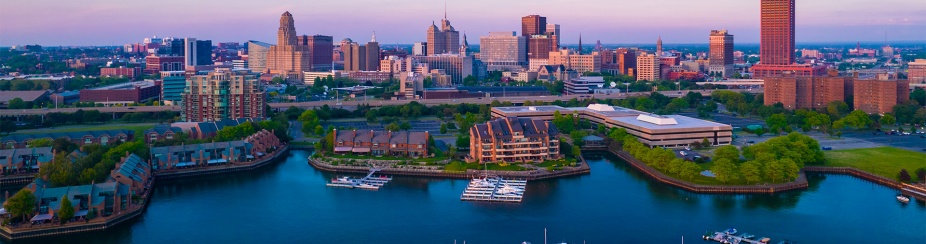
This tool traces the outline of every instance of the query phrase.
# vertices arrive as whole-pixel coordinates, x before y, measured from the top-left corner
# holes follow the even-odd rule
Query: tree
[[[873,122],[870,118],[867,113],[861,110],[854,110],[847,116],[842,119],[846,125],[858,129],[866,128]]]
[[[470,140],[470,136],[467,134],[462,134],[458,135],[456,140],[455,142],[455,146],[460,149],[469,148]]]
[[[8,103],[7,107],[10,109],[24,109],[26,108],[26,104],[23,99],[17,97],[8,101]]]
[[[440,130],[439,129],[440,134],[447,134],[448,130],[447,125],[445,123],[441,123]]]
[[[885,114],[879,119],[879,123],[883,126],[894,125],[896,122],[896,120],[894,116],[890,114]]]
[[[324,128],[320,125],[316,125],[314,129],[314,133],[317,135],[322,135],[324,132]]]
[[[717,148],[714,152],[714,161],[724,160],[728,160],[731,162],[738,163],[740,160],[740,153],[739,149],[735,146],[731,145],[728,145]]]
[[[702,139],[700,147],[704,148],[712,146],[712,143],[707,139],[709,138],[703,138],[703,141]]]
[[[578,158],[581,154],[581,150],[579,146],[575,145],[573,145],[571,151],[572,149],[572,153],[573,157]]]
[[[404,121],[399,125],[401,130],[410,130],[411,128],[411,126],[409,122],[405,121]]]
[[[736,164],[732,161],[728,159],[714,159],[714,164],[711,168],[712,173],[714,173],[715,177],[720,181],[725,183],[729,181],[736,180],[738,177],[736,173],[737,172],[737,168]]]
[[[926,182],[926,168],[920,168],[916,170],[916,174],[918,178],[921,183]]]
[[[770,131],[776,134],[777,135],[784,131],[787,126],[788,128],[788,124],[787,119],[784,114],[775,114],[766,119],[766,123],[768,126]]]
[[[684,162],[686,161],[679,158],[674,158],[676,159],[671,160],[668,165],[668,172],[677,176],[680,176],[681,172],[683,170]]]
[[[768,131],[763,127],[764,128],[760,128],[753,131],[756,135],[760,137]]]
[[[844,116],[850,112],[849,105],[842,101],[833,101],[828,104],[826,110],[829,115],[834,118],[839,118]]]
[[[778,181],[777,180],[781,179],[785,176],[784,171],[784,167],[779,160],[772,160],[765,163],[763,172],[766,179],[771,179],[773,183]]]
[[[390,124],[384,127],[388,131],[397,131],[401,130],[400,126],[396,123],[394,122]]]
[[[693,162],[688,161],[684,161],[684,162],[679,173],[680,177],[684,177],[689,179],[693,179],[694,176],[698,175],[701,170],[700,166]]]
[[[900,182],[911,182],[912,180],[911,176],[907,171],[906,169],[901,169],[898,175],[898,178]]]
[[[65,223],[72,218],[73,218],[75,213],[74,208],[71,202],[67,196],[68,195],[63,195],[62,198],[59,213],[58,211],[58,216],[62,223],[62,224]]]
[[[35,209],[36,200],[35,196],[32,191],[26,190],[21,190],[12,197],[10,197],[4,205],[4,207],[8,212],[14,216],[22,216],[24,221],[32,214]]]
[[[3,133],[8,135],[11,133],[16,131],[17,129],[15,122],[11,121],[3,120],[5,121],[0,122],[0,133]]]
[[[744,178],[748,182],[760,182],[762,178],[760,168],[761,168],[761,164],[757,162],[753,161],[749,161],[740,166],[740,171]]]

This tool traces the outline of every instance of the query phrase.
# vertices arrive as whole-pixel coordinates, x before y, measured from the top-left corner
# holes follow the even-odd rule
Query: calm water
[[[109,231],[30,241],[44,243],[388,243],[471,243],[543,243],[543,229],[547,228],[549,242],[592,243],[679,243],[682,237],[693,243],[704,243],[699,238],[705,231],[736,227],[742,232],[771,237],[774,242],[785,239],[808,243],[926,243],[926,207],[918,202],[902,206],[894,199],[896,191],[847,176],[831,175],[811,175],[809,190],[773,195],[702,195],[689,193],[650,181],[615,158],[590,159],[591,175],[554,180],[530,182],[522,204],[490,204],[459,201],[459,197],[468,181],[398,177],[378,191],[326,188],[325,181],[335,176],[315,170],[306,163],[307,151],[291,151],[288,160],[253,172],[159,183],[146,213],[138,219]]]

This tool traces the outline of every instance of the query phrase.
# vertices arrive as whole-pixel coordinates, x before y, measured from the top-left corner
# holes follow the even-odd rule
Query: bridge
[[[342,108],[352,108],[362,104],[375,107],[391,105],[403,105],[413,101],[426,105],[455,104],[465,103],[472,104],[489,104],[495,100],[512,102],[514,104],[522,104],[526,101],[554,102],[558,100],[567,101],[574,98],[581,100],[589,98],[608,99],[622,99],[630,97],[648,96],[652,92],[632,92],[630,93],[595,94],[569,95],[529,96],[507,97],[488,97],[453,99],[428,99],[406,100],[370,100],[366,101],[360,100],[343,101],[331,100],[304,102],[280,103],[268,103],[272,110],[280,111],[293,106],[301,108],[317,108],[325,105]],[[42,115],[54,112],[72,113],[80,109],[85,110],[97,110],[103,113],[157,112],[166,111],[181,111],[181,106],[134,106],[130,107],[96,107],[74,108],[42,109],[6,109],[0,110],[0,117],[15,117],[33,115]],[[698,92],[707,97],[715,90],[682,90],[680,91],[660,91],[660,93],[669,97],[681,97],[690,92]],[[724,89],[738,92],[761,93],[762,89]]]

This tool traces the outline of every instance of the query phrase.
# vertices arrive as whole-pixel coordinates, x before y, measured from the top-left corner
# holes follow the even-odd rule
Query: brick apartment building
[[[198,75],[187,78],[188,85],[182,95],[182,111],[181,116],[183,121],[191,122],[216,121],[227,119],[250,118],[264,118],[265,91],[255,75],[246,70],[242,71],[233,71],[226,69],[218,69],[206,75]]]
[[[395,132],[389,131],[359,130],[343,131],[334,130],[332,133],[335,139],[334,144],[334,153],[347,153],[377,155],[403,156],[412,157],[424,157],[428,155],[429,136],[429,132],[417,132],[399,131]]]
[[[894,106],[906,102],[910,98],[910,80],[897,80],[885,74],[881,74],[876,79],[862,80],[855,80],[853,83],[854,89],[854,108],[870,114],[881,114],[891,112]]]
[[[146,64],[144,72],[147,74],[157,74],[163,71],[185,71],[185,61],[183,56],[164,56],[152,55],[146,57],[145,60]]]
[[[92,102],[112,104],[144,103],[145,102],[158,99],[161,92],[161,81],[157,80],[145,80],[147,81],[130,82],[102,87],[89,89],[82,89],[79,94],[81,102]]]
[[[773,105],[779,102],[783,104],[785,109],[808,109],[825,108],[827,104],[833,101],[845,101],[845,87],[847,78],[843,77],[776,77],[774,78],[766,78],[764,84],[764,101],[765,105]]]
[[[556,139],[557,131],[551,122],[546,122],[540,119],[508,117],[488,121],[484,124],[477,124],[470,128],[470,155],[468,160],[477,161],[482,163],[501,162],[541,162],[547,160],[557,159],[561,157],[559,143]]]
[[[130,79],[133,79],[141,74],[141,67],[131,67],[133,68],[125,67],[118,67],[116,68],[101,68],[100,72],[101,72],[100,76],[119,77],[126,77]]]

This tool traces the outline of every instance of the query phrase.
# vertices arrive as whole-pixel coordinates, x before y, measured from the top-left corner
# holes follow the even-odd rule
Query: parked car
[[[832,150],[832,147],[827,146],[825,146],[821,148],[823,149],[821,150]]]
[[[750,140],[748,141],[747,142],[747,143],[752,144],[756,143],[754,142],[756,141]]]
[[[679,151],[680,155],[685,156],[689,155],[685,152],[687,151],[680,151],[680,153]]]

